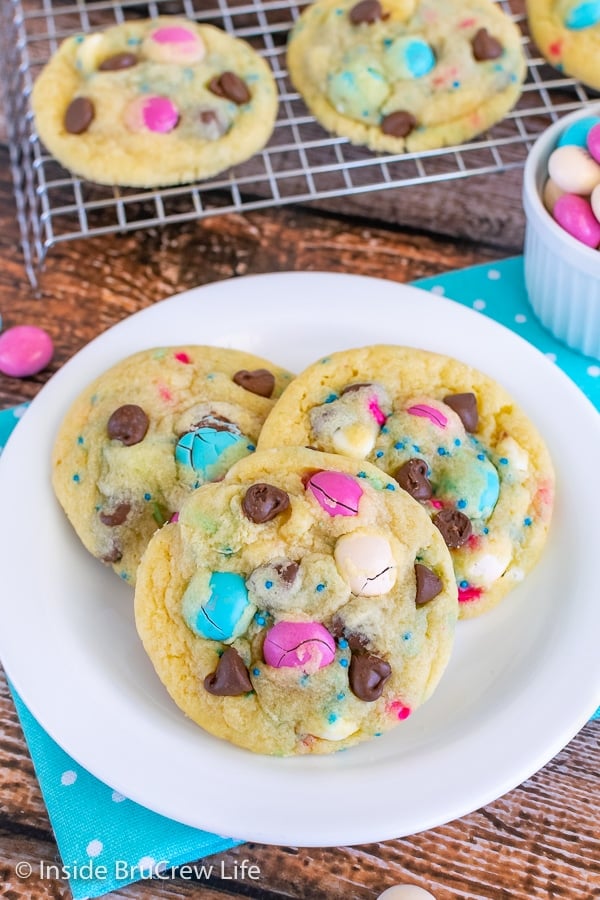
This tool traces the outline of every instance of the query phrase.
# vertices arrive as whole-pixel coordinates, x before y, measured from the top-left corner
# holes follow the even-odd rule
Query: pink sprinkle
[[[562,40],[558,40],[549,45],[549,53],[554,56],[560,56],[562,48]]]
[[[372,399],[369,403],[368,408],[371,414],[375,419],[380,426],[384,424],[387,418],[379,406],[376,399]]]
[[[160,96],[147,97],[143,105],[142,114],[144,125],[151,131],[159,133],[165,133],[174,129],[179,121],[179,114],[175,106],[169,98]]]
[[[391,714],[395,714],[399,720],[404,720],[408,718],[411,713],[411,709],[398,700],[393,700],[388,706],[386,711]]]
[[[469,537],[467,541],[468,546],[470,550],[477,550],[481,543],[481,538],[479,535],[472,533]]]
[[[471,17],[463,20],[459,23],[459,28],[469,28],[473,26],[476,22],[475,18]]]
[[[179,521],[179,514],[178,512],[174,512],[170,518],[168,523],[175,523]]]
[[[438,427],[444,429],[447,424],[447,417],[443,415],[440,411],[426,404],[420,404],[408,408],[407,411],[410,415],[427,418]]]
[[[466,588],[458,588],[458,599],[460,603],[470,602],[477,599],[481,596],[482,592],[482,588],[470,586]]]
[[[179,352],[175,354],[174,355],[175,359],[185,364],[190,364],[191,360],[187,353],[183,352]]]
[[[176,26],[170,26],[157,29],[152,35],[152,39],[156,42],[161,44],[170,43],[185,43],[194,42],[197,40],[195,35],[185,28]]]
[[[440,509],[443,508],[443,502],[439,500],[430,500],[430,505],[436,509]]]
[[[166,401],[169,402],[173,400],[173,397],[169,389],[164,385],[160,385],[158,389],[161,398]]]

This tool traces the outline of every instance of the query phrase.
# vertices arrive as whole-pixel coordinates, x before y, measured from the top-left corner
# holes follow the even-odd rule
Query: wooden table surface
[[[85,343],[130,314],[191,286],[247,274],[286,270],[322,270],[374,275],[401,282],[515,254],[522,250],[523,216],[519,200],[521,170],[397,192],[385,198],[388,211],[395,202],[406,211],[405,224],[386,225],[377,219],[381,208],[379,194],[357,208],[349,201],[334,202],[327,211],[295,207],[213,218],[176,227],[64,243],[51,249],[41,281],[41,298],[35,298],[24,273],[5,149],[0,151],[0,307],[5,327],[34,322],[50,331],[57,350],[50,368],[32,378],[21,380],[0,376],[0,407],[32,398],[49,377]],[[214,858],[215,876],[201,881],[175,880],[132,885],[110,895],[138,900],[193,897],[319,900],[374,898],[392,884],[417,884],[430,890],[438,900],[459,898],[588,900],[600,896],[600,722],[589,723],[553,761],[516,790],[463,818],[418,835],[366,846],[314,849],[247,844]],[[0,683],[0,898],[66,898],[71,895],[66,882],[33,878],[21,882],[14,868],[19,860],[28,860],[38,872],[40,862],[57,862],[57,848],[6,683]],[[259,880],[233,880],[219,877],[221,859],[226,875],[243,858],[259,868]]]

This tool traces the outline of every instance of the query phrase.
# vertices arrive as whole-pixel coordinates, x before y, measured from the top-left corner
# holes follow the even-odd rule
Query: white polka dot
[[[556,362],[557,358],[556,354],[552,352],[549,352],[545,354],[548,359],[552,362]]]
[[[474,309],[479,310],[484,310],[486,307],[486,302],[482,299],[478,299],[474,300],[473,305]]]
[[[590,365],[587,369],[587,374],[591,376],[592,377],[599,377],[600,375],[600,366],[594,365]]]
[[[501,277],[501,272],[495,269],[490,269],[487,274],[488,279],[493,280],[499,280]]]
[[[523,314],[519,314],[515,315],[515,322],[521,324],[526,323],[527,321],[527,317]]]
[[[111,797],[112,801],[116,803],[120,803],[126,800],[127,798],[123,795],[117,791],[113,791]]]
[[[445,293],[445,287],[441,285],[436,285],[431,288],[431,293],[438,295],[444,295]]]
[[[101,841],[95,839],[90,842],[87,846],[86,851],[89,857],[97,857],[101,853],[103,849],[103,845]]]
[[[65,786],[73,785],[77,779],[77,773],[72,770],[68,770],[63,772],[61,776],[61,784]]]

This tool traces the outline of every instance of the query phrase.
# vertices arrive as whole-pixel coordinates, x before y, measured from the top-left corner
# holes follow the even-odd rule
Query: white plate
[[[83,348],[42,390],[17,428],[0,462],[0,561],[2,576],[0,650],[8,673],[26,704],[52,737],[85,768],[121,793],[162,814],[210,831],[273,844],[331,846],[389,839],[433,827],[485,805],[529,777],[562,748],[587,720],[600,700],[600,607],[597,596],[597,500],[600,496],[600,469],[595,463],[600,440],[600,418],[584,396],[551,362],[519,337],[476,312],[411,287],[349,275],[291,273],[236,279],[189,291],[128,318]],[[189,342],[208,343],[253,351],[295,371],[329,351],[376,342],[397,342],[455,355],[499,380],[520,402],[546,438],[556,465],[559,489],[549,545],[538,568],[494,612],[461,625],[451,663],[431,701],[388,735],[340,754],[317,758],[277,759],[253,755],[208,736],[184,717],[169,699],[142,650],[134,628],[130,590],[83,550],[55,501],[50,486],[50,454],[55,432],[65,411],[84,384],[124,356],[146,347]]]

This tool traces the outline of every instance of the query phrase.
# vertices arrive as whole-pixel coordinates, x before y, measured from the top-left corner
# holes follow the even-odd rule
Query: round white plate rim
[[[417,809],[399,808],[387,800],[383,809],[376,795],[393,766],[354,764],[349,754],[301,761],[299,778],[296,761],[256,757],[210,739],[207,743],[209,760],[214,746],[230,779],[228,786],[204,784],[201,795],[211,808],[190,808],[189,764],[170,776],[154,747],[150,769],[167,782],[158,790],[148,779],[148,762],[125,748],[139,748],[140,731],[147,734],[148,724],[130,707],[125,721],[114,721],[99,743],[92,730],[95,717],[86,711],[77,721],[66,715],[60,698],[79,688],[64,659],[48,659],[38,625],[24,622],[16,606],[4,603],[0,648],[7,672],[28,708],[53,738],[82,765],[115,789],[158,812],[197,827],[268,843],[313,846],[359,843],[390,838],[436,826],[486,804],[524,780],[562,748],[587,720],[600,696],[600,665],[590,666],[600,619],[590,606],[585,629],[568,619],[567,646],[577,638],[578,654],[561,686],[550,678],[559,707],[568,710],[560,723],[551,722],[541,694],[533,712],[529,709],[527,734],[538,738],[525,754],[513,754],[491,780],[486,772],[488,759],[470,760],[467,783],[462,776],[441,802],[422,799]],[[253,312],[266,312],[282,295],[288,303],[277,315],[290,322],[305,322],[308,309],[323,322],[350,310],[359,315],[364,307],[364,292],[369,290],[369,313],[401,312],[430,327],[423,340],[402,342],[440,350],[435,341],[448,343],[445,329],[468,330],[511,351],[511,372],[523,360],[533,368],[534,395],[545,379],[570,406],[559,410],[596,438],[600,433],[596,411],[565,375],[522,339],[496,323],[464,307],[412,287],[360,276],[325,273],[281,273],[246,277],[193,289],[133,315],[89,344],[60,370],[39,394],[5,451],[7,464],[0,464],[0,489],[10,490],[12,473],[37,423],[54,426],[81,385],[114,361],[150,343],[141,334],[157,333],[156,344],[191,342],[185,316],[179,324],[181,339],[165,341],[166,317],[188,312],[199,299],[204,301],[201,312],[205,320],[211,298],[220,312],[208,312],[213,318],[226,315],[237,324],[246,308],[238,305],[234,318],[229,307],[252,300]],[[278,791],[295,803],[317,802],[320,793],[329,796],[336,782],[345,787],[358,772],[364,793],[358,807],[368,814],[359,820],[325,807],[308,829],[306,815],[297,822],[282,820],[278,812]],[[490,737],[497,737],[497,717],[488,717],[471,739],[470,749],[491,749]],[[433,789],[440,789],[435,777],[447,764],[447,748],[429,748],[427,763]],[[22,646],[27,637],[29,657],[45,650],[41,657],[49,666],[41,680],[23,661]],[[187,735],[177,741],[167,735],[159,744],[166,757],[186,750]],[[274,797],[242,781],[247,772],[269,781]],[[10,557],[4,564],[4,577],[15,591],[22,586],[22,573],[10,568]],[[0,523],[0,546],[8,546],[15,521]],[[251,814],[240,815],[238,796],[255,805]],[[318,287],[328,296],[328,308],[315,307]],[[83,649],[71,647],[73,660],[85,667]],[[466,359],[474,347],[462,347],[451,354]],[[478,366],[488,372],[499,363],[493,357]],[[552,662],[543,658],[544,679],[551,676]],[[391,339],[385,321],[380,343]],[[48,478],[49,461],[35,477]],[[568,689],[575,682],[578,690],[574,703]],[[508,720],[506,709],[498,714],[505,725]],[[230,781],[241,764],[241,779]],[[292,307],[293,300],[303,301],[300,310]],[[104,698],[103,715],[112,713]],[[519,713],[524,705],[513,699]],[[196,343],[216,343],[203,338]],[[274,362],[286,363],[270,354]]]

